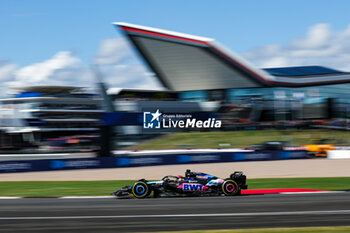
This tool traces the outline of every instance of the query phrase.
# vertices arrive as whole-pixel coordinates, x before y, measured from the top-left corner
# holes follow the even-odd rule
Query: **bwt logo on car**
[[[191,114],[163,114],[159,112],[158,108],[156,112],[143,112],[143,129],[151,129],[170,128],[221,128],[221,121],[214,118],[209,118],[206,120],[200,120],[193,118]]]
[[[179,188],[180,188],[184,191],[203,191],[208,187],[203,186],[205,185],[198,184],[184,183],[180,185]]]

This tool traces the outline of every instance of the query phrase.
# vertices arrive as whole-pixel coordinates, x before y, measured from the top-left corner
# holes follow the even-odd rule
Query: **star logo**
[[[161,114],[158,108],[156,112],[144,112],[143,127],[145,129],[159,129],[161,128],[161,124],[160,115],[161,117],[162,113]]]
[[[159,121],[159,117],[163,114],[161,113],[159,113],[159,109],[156,109],[158,110],[154,113],[151,113],[151,114],[153,117],[151,121],[152,122],[155,120]]]

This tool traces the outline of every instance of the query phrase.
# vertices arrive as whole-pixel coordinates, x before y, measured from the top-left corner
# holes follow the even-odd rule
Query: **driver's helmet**
[[[185,177],[189,178],[193,178],[196,177],[196,174],[190,171],[192,170],[188,169],[187,169],[185,173]]]

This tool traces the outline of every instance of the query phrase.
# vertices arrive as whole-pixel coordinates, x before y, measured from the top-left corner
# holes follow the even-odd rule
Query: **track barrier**
[[[110,157],[83,158],[61,159],[24,160],[18,161],[10,161],[0,162],[0,173],[24,172],[43,171],[71,170],[78,169],[118,168],[125,167],[153,166],[160,165],[188,164],[203,163],[235,162],[252,161],[284,160],[287,159],[300,159],[307,158],[307,151],[301,150],[293,150],[289,151],[267,151],[245,152],[225,152],[207,153],[189,154],[183,153],[179,154],[159,155],[126,156]]]
[[[345,159],[350,158],[350,150],[330,150],[328,151],[327,152],[327,158],[332,159]]]

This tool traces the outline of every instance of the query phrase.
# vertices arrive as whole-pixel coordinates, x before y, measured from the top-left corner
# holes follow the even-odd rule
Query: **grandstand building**
[[[0,130],[7,135],[7,139],[13,135],[19,135],[24,138],[26,142],[38,143],[43,140],[64,137],[68,137],[74,135],[91,135],[98,132],[98,128],[101,110],[101,103],[100,98],[93,94],[86,92],[82,87],[62,86],[31,86],[18,89],[18,93],[9,98],[0,99],[1,105]],[[16,137],[18,141],[23,139]]]

